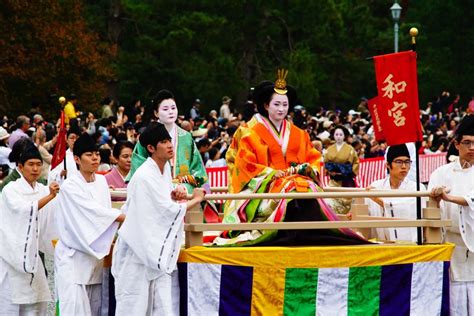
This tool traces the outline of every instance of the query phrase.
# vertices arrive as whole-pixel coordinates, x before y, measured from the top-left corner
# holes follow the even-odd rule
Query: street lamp
[[[398,22],[399,21],[402,9],[402,7],[396,2],[390,7],[392,17],[394,22],[394,51],[397,52],[398,52],[398,33],[399,29]]]

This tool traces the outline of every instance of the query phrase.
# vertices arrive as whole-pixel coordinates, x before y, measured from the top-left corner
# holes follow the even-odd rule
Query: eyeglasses
[[[404,165],[410,166],[412,162],[411,160],[395,160],[392,162],[401,167]]]
[[[474,141],[465,140],[458,143],[464,146],[464,147],[469,148],[473,146],[474,146]]]

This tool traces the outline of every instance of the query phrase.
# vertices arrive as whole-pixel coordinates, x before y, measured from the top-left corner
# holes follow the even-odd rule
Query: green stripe
[[[350,268],[349,274],[348,297],[348,316],[357,315],[362,315],[366,316],[379,314],[379,304],[381,267],[379,266],[375,266],[371,267],[356,267]]]
[[[315,315],[316,307],[316,296],[318,276],[318,269],[312,268],[296,268],[292,269],[286,269],[284,301],[284,315]]]

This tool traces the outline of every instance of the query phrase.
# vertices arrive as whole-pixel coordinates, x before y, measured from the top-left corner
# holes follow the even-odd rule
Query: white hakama
[[[171,198],[172,185],[171,170],[169,163],[165,165],[163,174],[152,159],[148,158],[137,171],[128,186],[128,195],[124,210],[128,216],[119,231],[119,237],[114,252],[112,270],[115,280],[116,301],[117,301],[116,315],[179,315],[179,289],[177,269],[177,261],[183,237],[184,219],[187,204],[174,202]]]
[[[451,260],[450,271],[450,309],[451,315],[467,315],[470,310],[474,315],[474,254],[469,249],[465,240],[463,239],[461,226],[461,214],[464,208],[457,204],[441,201],[440,204],[442,219],[452,219],[452,226],[447,228],[444,233],[444,241],[456,244]],[[466,168],[462,168],[458,159],[435,170],[431,175],[428,189],[431,190],[435,187],[446,186],[451,190],[450,195],[467,196],[474,188],[474,167]],[[468,217],[464,216],[464,222]]]
[[[416,219],[416,198],[381,198],[384,204],[383,208],[379,205],[370,199],[365,199],[369,207],[369,214],[372,216],[379,216],[393,218]],[[377,238],[384,240],[417,242],[417,228],[378,228],[374,230]],[[380,190],[392,190],[389,177],[375,181],[370,185],[373,187]],[[412,191],[416,191],[416,182],[410,181],[407,176],[402,182],[397,190]],[[422,208],[426,207],[426,198],[422,198]],[[426,187],[422,184],[420,184],[420,190],[424,191]]]
[[[117,218],[122,212],[111,207],[111,197],[105,178],[101,175],[95,175],[95,182],[86,182],[82,175],[78,173],[66,179],[61,187],[58,202],[58,207],[56,220],[59,238],[55,251],[55,276],[57,296],[59,303],[59,311],[61,315],[99,315],[101,307],[101,288],[103,269],[103,258],[109,253],[113,239],[118,228]]]
[[[39,256],[39,251],[53,255],[52,239],[56,238],[53,221],[54,201],[51,201],[40,210],[38,210],[38,201],[49,194],[49,188],[39,183],[35,184],[34,188],[22,177],[16,181],[10,183],[3,189],[0,207],[0,315],[42,315],[46,312],[47,302],[51,301],[51,296],[43,264]]]

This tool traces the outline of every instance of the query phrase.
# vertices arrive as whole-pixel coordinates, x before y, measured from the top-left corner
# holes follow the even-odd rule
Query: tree
[[[50,103],[53,107],[57,105],[57,99],[49,100],[49,94],[65,94],[74,93],[78,96],[81,110],[90,110],[96,107],[99,98],[103,97],[106,88],[105,83],[112,73],[107,60],[110,53],[109,46],[99,40],[97,35],[89,29],[82,14],[81,2],[52,0],[34,1],[8,0],[3,2],[0,8],[0,27],[3,31],[0,35],[0,95],[0,111],[15,114],[27,111],[32,100],[37,100],[43,104]],[[58,108],[49,108],[56,119]]]

